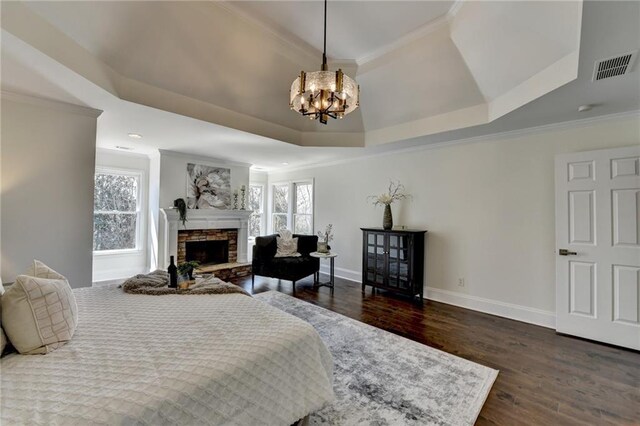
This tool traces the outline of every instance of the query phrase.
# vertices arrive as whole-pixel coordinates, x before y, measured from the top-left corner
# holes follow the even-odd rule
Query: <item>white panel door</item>
[[[555,175],[556,187],[556,329],[559,332],[640,350],[640,146],[558,155],[556,159]]]

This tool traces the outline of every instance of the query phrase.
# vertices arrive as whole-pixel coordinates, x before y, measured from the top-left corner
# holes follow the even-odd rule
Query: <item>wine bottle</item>
[[[169,288],[177,288],[177,268],[174,262],[174,256],[170,256],[170,264],[167,270],[169,277],[170,282],[169,283]]]

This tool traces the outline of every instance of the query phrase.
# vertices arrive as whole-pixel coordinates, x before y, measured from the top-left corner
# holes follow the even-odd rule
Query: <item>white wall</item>
[[[428,297],[537,323],[552,326],[555,296],[554,155],[561,153],[640,144],[640,118],[635,115],[522,133],[518,136],[501,137],[469,143],[460,143],[432,149],[421,149],[372,157],[321,167],[269,175],[269,182],[315,177],[315,228],[320,229],[328,223],[334,224],[335,239],[331,246],[340,254],[336,261],[336,274],[359,280],[361,275],[361,226],[382,226],[382,208],[376,208],[366,201],[367,196],[384,192],[390,179],[399,179],[413,197],[412,203],[404,201],[392,206],[395,224],[427,230],[426,281]],[[458,278],[465,278],[465,287],[458,287]]]
[[[136,274],[148,272],[149,266],[148,248],[149,244],[148,236],[149,174],[150,162],[148,156],[137,154],[98,148],[96,154],[96,166],[128,171],[141,172],[141,221],[139,225],[142,232],[142,246],[135,252],[128,251],[121,253],[104,253],[96,252],[93,256],[93,282],[95,283],[126,278]]]
[[[41,260],[67,277],[72,287],[90,286],[92,277],[93,188],[94,182],[96,119],[101,111],[3,92],[1,104],[2,123],[0,137],[2,146],[1,211],[1,226],[2,282],[12,282],[18,274],[23,272],[34,258]]]
[[[231,190],[237,189],[242,185],[249,186],[249,170],[250,164],[233,163],[208,157],[190,155],[169,151],[160,150],[160,181],[159,204],[160,208],[166,208],[173,207],[173,201],[178,198],[184,198],[186,202],[187,180],[187,164],[189,163],[228,168],[231,170]]]

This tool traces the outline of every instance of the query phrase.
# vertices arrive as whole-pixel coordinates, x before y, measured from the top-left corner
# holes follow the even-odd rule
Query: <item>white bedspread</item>
[[[115,288],[89,288],[75,290],[79,308],[79,325],[71,343],[47,355],[9,355],[1,359],[1,425],[24,424],[150,424],[196,424],[289,425],[333,399],[331,356],[312,325],[257,300],[240,294],[217,295],[181,295],[151,296],[126,294]]]

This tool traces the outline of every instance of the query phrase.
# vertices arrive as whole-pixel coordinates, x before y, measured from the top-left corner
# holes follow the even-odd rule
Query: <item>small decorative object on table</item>
[[[413,197],[405,192],[405,187],[398,181],[391,180],[389,185],[388,192],[378,195],[372,195],[368,197],[368,200],[373,201],[374,206],[380,205],[384,205],[383,224],[383,229],[388,230],[393,229],[393,219],[390,205],[395,201],[412,198]]]
[[[246,210],[246,189],[245,185],[242,185],[240,189],[240,209],[242,210]]]
[[[196,261],[189,261],[181,263],[177,266],[177,271],[179,275],[184,277],[188,277],[189,280],[194,280],[193,275],[194,269],[196,269],[199,265],[200,267],[200,263]]]
[[[238,198],[239,196],[237,188],[233,193],[233,208],[234,210],[238,210]]]
[[[319,238],[317,246],[317,253],[329,253],[329,248],[328,243],[333,240],[332,228],[333,224],[328,224],[325,229],[324,233],[320,231],[317,232]]]

